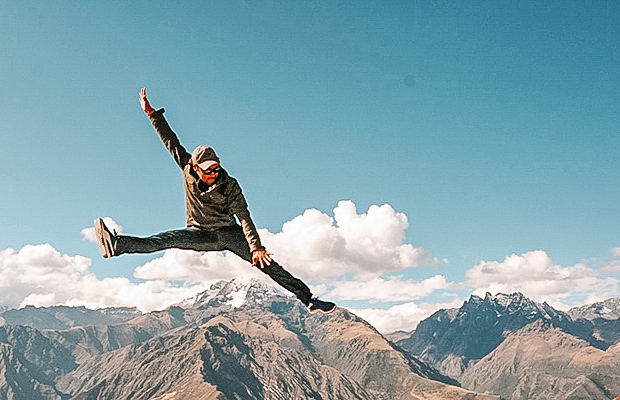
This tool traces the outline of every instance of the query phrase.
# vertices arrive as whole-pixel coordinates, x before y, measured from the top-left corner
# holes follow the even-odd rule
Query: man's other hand
[[[146,92],[146,88],[144,86],[140,91],[139,99],[141,107],[146,114],[150,115],[152,114],[156,111],[151,106],[147,98]]]
[[[258,249],[253,251],[252,256],[252,265],[255,266],[260,266],[261,269],[265,268],[265,266],[269,266],[272,262],[271,253],[268,252],[264,249]]]

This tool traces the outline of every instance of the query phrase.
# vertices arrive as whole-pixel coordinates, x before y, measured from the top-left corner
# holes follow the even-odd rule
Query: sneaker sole
[[[108,239],[103,236],[108,234],[106,231],[104,223],[100,217],[95,220],[95,226],[97,241],[103,258],[110,258],[112,255],[112,250],[110,247],[109,240],[105,240]]]
[[[308,311],[312,314],[324,313],[322,314],[331,314],[337,307],[335,306],[329,310],[325,311],[326,310],[318,309],[310,310]]]

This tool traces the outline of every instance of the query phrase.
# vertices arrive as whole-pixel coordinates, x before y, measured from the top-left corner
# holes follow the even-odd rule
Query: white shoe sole
[[[320,309],[316,309],[310,310],[309,308],[309,312],[312,314],[319,314],[317,313],[329,314],[333,312],[337,307],[335,305],[334,307],[327,311]]]
[[[113,255],[113,251],[111,247],[111,240],[110,235],[106,229],[104,222],[101,218],[97,218],[94,223],[96,232],[97,241],[103,258],[109,258]]]

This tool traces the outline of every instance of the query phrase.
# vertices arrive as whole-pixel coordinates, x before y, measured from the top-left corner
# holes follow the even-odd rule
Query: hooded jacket
[[[236,215],[240,223],[251,251],[264,248],[261,244],[259,236],[250,215],[247,203],[242,193],[241,188],[236,179],[228,175],[226,171],[222,168],[213,186],[208,186],[202,182],[193,169],[191,161],[191,154],[181,145],[177,136],[172,130],[163,115],[165,111],[163,108],[152,113],[149,117],[163,143],[168,150],[179,167],[183,170],[184,186],[186,198],[186,204],[187,226],[208,230],[215,230],[225,227],[238,226],[234,216]]]

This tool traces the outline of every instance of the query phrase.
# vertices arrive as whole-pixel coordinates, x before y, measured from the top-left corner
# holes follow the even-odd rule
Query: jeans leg
[[[150,253],[162,250],[173,248],[201,251],[205,251],[224,250],[218,242],[218,234],[214,231],[209,231],[190,227],[186,229],[168,231],[144,238],[120,235],[117,237],[116,250],[117,254],[132,253]]]
[[[257,267],[264,273],[271,277],[275,282],[295,295],[301,301],[307,306],[312,298],[312,293],[305,283],[292,275],[276,262],[272,261],[270,265],[263,268]],[[219,241],[224,247],[248,262],[252,263],[252,256],[248,245],[242,230],[239,226],[228,228],[224,228],[219,231]]]

